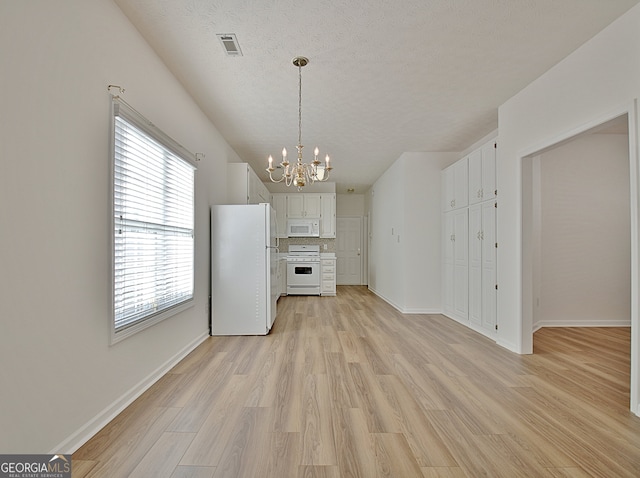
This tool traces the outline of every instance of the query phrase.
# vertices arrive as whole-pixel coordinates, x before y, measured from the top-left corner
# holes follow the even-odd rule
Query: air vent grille
[[[227,56],[235,57],[242,56],[242,52],[239,45],[235,34],[217,34],[217,36],[220,41]]]

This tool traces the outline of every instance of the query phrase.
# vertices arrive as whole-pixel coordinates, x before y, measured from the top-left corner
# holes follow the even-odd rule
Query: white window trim
[[[116,116],[120,116],[130,122],[184,160],[197,171],[195,155],[190,152],[162,131],[120,98],[112,95],[110,143],[110,226],[109,231],[111,276],[110,277],[110,312],[109,317],[110,345],[114,345],[120,341],[194,306],[195,286],[195,176],[194,180],[194,237],[193,272],[192,281],[194,281],[191,298],[144,319],[120,330],[116,331],[115,322],[115,241],[114,233],[115,225],[114,211],[115,157],[115,126]]]

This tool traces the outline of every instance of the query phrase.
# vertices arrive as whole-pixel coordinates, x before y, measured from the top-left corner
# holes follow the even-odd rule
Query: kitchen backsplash
[[[280,238],[279,241],[279,250],[282,254],[288,252],[288,247],[290,244],[303,245],[320,245],[320,253],[335,253],[335,239],[319,238]],[[327,249],[324,249],[324,245],[326,245]]]

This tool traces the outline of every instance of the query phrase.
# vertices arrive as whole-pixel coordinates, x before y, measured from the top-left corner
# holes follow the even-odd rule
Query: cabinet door
[[[482,147],[482,184],[481,188],[482,196],[482,200],[490,200],[496,198],[496,151],[497,145],[496,141],[491,141]]]
[[[468,205],[468,158],[463,158],[452,165],[446,168],[442,172],[442,192],[443,212],[459,209]]]
[[[249,167],[247,171],[248,195],[248,204],[257,204],[261,202],[265,202],[263,196],[262,190],[264,186],[255,172]]]
[[[321,194],[303,194],[304,202],[304,217],[309,218],[321,218]]]
[[[497,293],[496,286],[497,282],[496,269],[496,258],[497,254],[496,247],[496,205],[494,201],[489,201],[482,204],[482,323],[482,327],[489,332],[495,333],[495,327],[497,320]]]
[[[482,296],[483,292],[482,283],[483,262],[482,258],[483,246],[483,242],[482,205],[474,205],[469,208],[469,322],[480,327],[482,323]]]
[[[300,193],[301,194],[291,194],[287,195],[287,216],[289,219],[294,218],[303,218],[305,213],[304,204],[304,195]]]
[[[455,190],[454,205],[455,209],[467,206],[468,204],[468,158],[464,158],[454,163],[454,192]]]
[[[468,197],[470,205],[496,198],[496,141],[490,141],[469,156],[469,162],[468,166],[469,176],[468,181],[469,185],[468,192]]]
[[[287,237],[286,229],[287,215],[287,195],[276,193],[271,195],[271,203],[276,212],[276,237],[281,238]]]
[[[320,233],[320,237],[327,238],[336,238],[336,196],[333,192],[329,194],[321,194],[321,212]]]
[[[454,227],[454,213],[451,212],[443,214],[443,222],[442,226],[443,234],[442,242],[443,248],[442,254],[443,260],[442,280],[443,284],[442,298],[443,304],[443,312],[449,316],[453,316],[454,310],[454,246],[455,242]]]
[[[480,149],[470,154],[468,158],[468,195],[469,205],[475,204],[482,201],[483,175],[483,157],[482,150]]]
[[[454,313],[459,320],[468,320],[468,276],[469,272],[468,253],[468,209],[464,208],[454,212],[454,292]]]
[[[249,172],[251,169],[247,163],[227,163],[227,204],[249,204],[249,195],[248,182]]]
[[[453,165],[442,170],[441,177],[441,184],[442,194],[441,198],[442,204],[442,211],[445,212],[453,210],[454,206],[454,199],[455,195],[454,184],[454,167]]]
[[[296,194],[289,194],[287,199],[288,205],[288,218],[321,218],[321,194],[316,194],[298,193]]]

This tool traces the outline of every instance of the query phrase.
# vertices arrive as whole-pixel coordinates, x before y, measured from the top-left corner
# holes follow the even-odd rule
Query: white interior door
[[[337,285],[362,285],[362,218],[358,217],[337,217],[336,222],[336,281]]]

